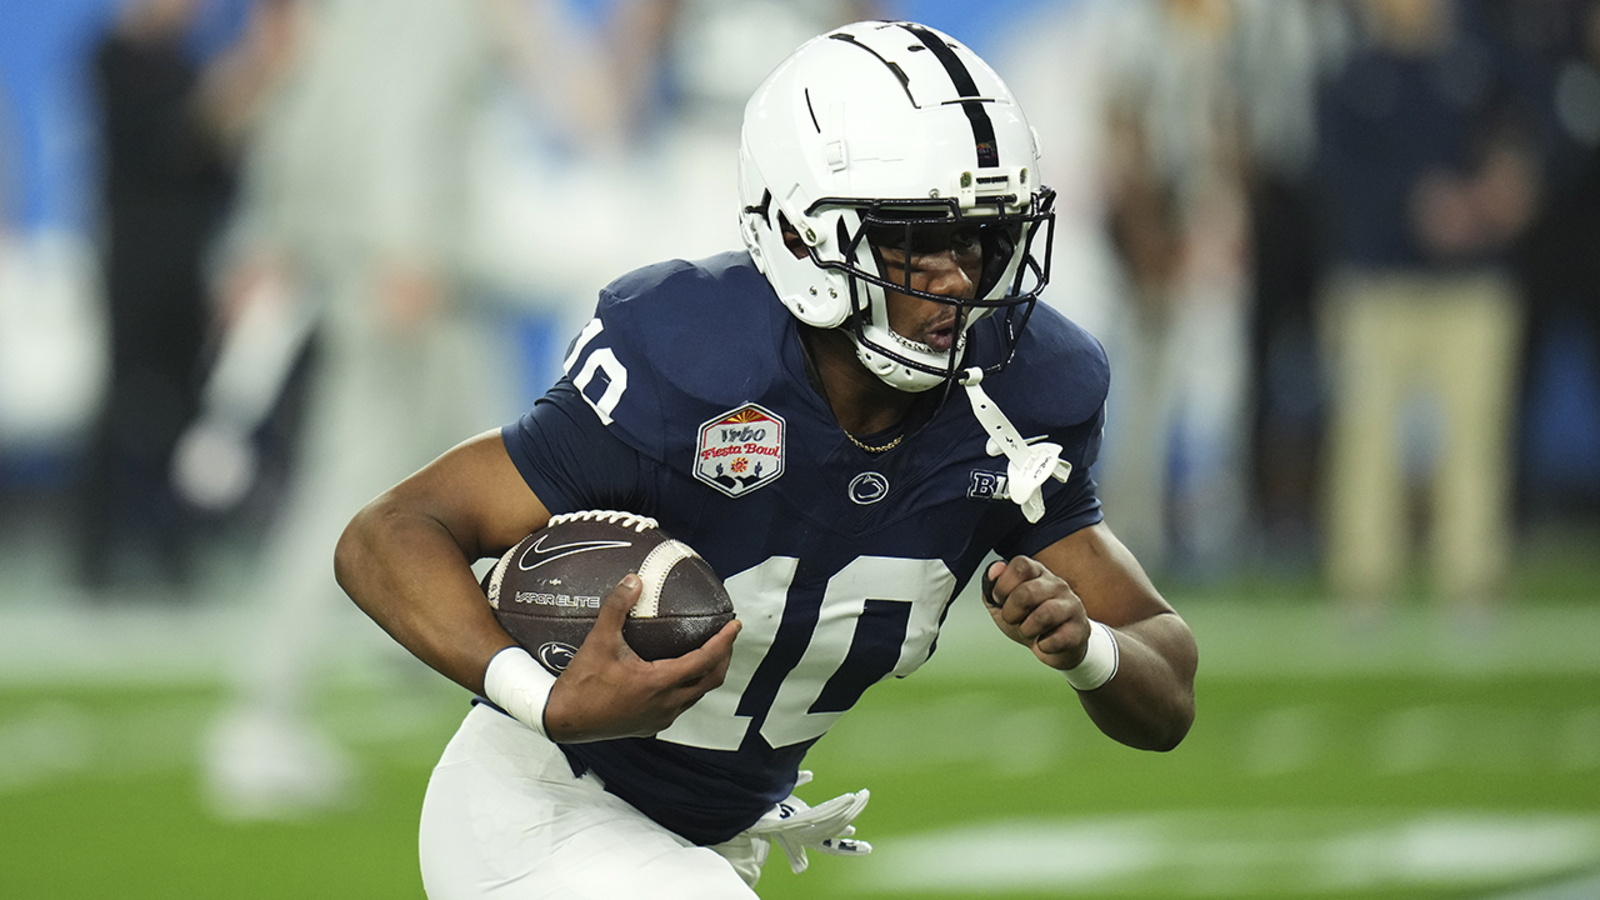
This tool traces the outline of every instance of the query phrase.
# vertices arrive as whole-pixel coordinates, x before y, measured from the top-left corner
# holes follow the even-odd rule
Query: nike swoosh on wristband
[[[519,558],[517,563],[520,570],[528,571],[557,559],[589,551],[630,547],[632,542],[609,540],[583,541],[545,546],[547,535],[541,535],[534,543],[530,544]]]

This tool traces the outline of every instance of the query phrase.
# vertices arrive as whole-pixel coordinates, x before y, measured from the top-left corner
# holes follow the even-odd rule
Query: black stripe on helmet
[[[899,23],[914,36],[937,58],[947,71],[958,94],[964,98],[977,98],[980,94],[969,70],[952,49],[935,33],[923,26],[912,23]],[[975,99],[960,102],[972,128],[979,168],[999,167],[998,150],[993,123],[988,115],[985,103]]]

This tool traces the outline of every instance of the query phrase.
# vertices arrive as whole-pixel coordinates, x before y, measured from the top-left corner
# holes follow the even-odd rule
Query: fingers
[[[700,695],[715,688],[723,682],[731,659],[733,644],[743,624],[736,619],[727,624],[700,647],[674,659],[657,660],[654,664],[683,685],[698,688]]]
[[[621,641],[622,629],[630,612],[642,595],[642,582],[637,574],[629,573],[619,583],[602,601],[591,634],[614,635],[617,641]]]
[[[622,630],[643,589],[638,576],[630,573],[603,599],[595,623],[565,672],[558,678],[545,710],[546,729],[557,742],[580,742],[619,737],[649,736],[661,732],[704,695],[722,684],[731,659],[732,645],[742,625],[736,620],[728,623],[700,647],[677,658],[649,661],[639,658],[626,643]]]
[[[640,665],[651,672],[652,682],[670,689],[681,687],[693,688],[694,699],[718,686],[724,680],[731,658],[733,642],[743,625],[736,619],[728,623],[701,646],[678,657],[651,661],[637,660]],[[604,629],[607,640],[613,640],[625,647],[626,641],[622,633],[630,611],[642,594],[642,584],[637,575],[629,573],[603,601],[591,634]]]
[[[1035,649],[1047,655],[1069,653],[1087,639],[1088,625],[1080,607],[1063,603],[1048,603],[1040,606],[1018,629],[1033,642]],[[1080,620],[1085,624],[1080,630],[1073,624]]]
[[[997,625],[1015,640],[1031,647],[1041,658],[1053,664],[1065,663],[1080,655],[1088,633],[1088,619],[1081,602],[1069,584],[1037,561],[1025,556],[1018,556],[1007,562],[994,562],[985,571],[986,602]]]
[[[644,664],[652,667],[651,675],[664,685],[661,691],[663,702],[671,711],[671,716],[662,728],[724,682],[731,658],[733,640],[743,625],[735,620],[730,622],[699,648],[676,658],[660,660]]]
[[[719,669],[724,675],[731,659],[733,645],[742,628],[742,623],[735,619],[725,625],[718,633],[713,635],[702,647],[686,655],[698,663],[700,659],[709,659],[711,663],[710,669],[714,671]],[[720,684],[721,673],[717,677]]]
[[[1006,569],[1006,562],[996,561],[990,565],[982,575],[981,595],[985,603],[992,608],[998,608],[1003,605],[1002,601],[996,599],[994,593],[997,577]]]
[[[1070,588],[1040,563],[1026,556],[1019,556],[1006,563],[998,561],[992,564],[985,574],[990,582],[988,603],[998,613],[997,619],[1008,626],[1019,627],[1039,604],[1053,597],[1071,594]]]
[[[655,670],[658,681],[665,684],[678,684],[696,683],[713,675],[716,683],[704,688],[708,691],[721,682],[731,658],[732,644],[743,625],[736,619],[728,623],[701,646],[678,657],[640,663]],[[630,612],[642,594],[642,583],[637,575],[630,573],[605,597],[590,633],[592,639],[598,632],[603,639],[626,647],[623,629]]]

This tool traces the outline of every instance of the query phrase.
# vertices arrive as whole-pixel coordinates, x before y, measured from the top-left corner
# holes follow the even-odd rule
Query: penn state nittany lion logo
[[[693,471],[696,478],[731,497],[738,497],[772,482],[783,473],[785,458],[785,424],[782,418],[758,405],[749,403],[704,423],[700,428]]]
[[[548,641],[538,647],[535,653],[536,659],[552,674],[558,676],[567,668],[576,652],[577,648],[568,643],[557,641]]]
[[[851,481],[848,487],[849,498],[858,505],[868,505],[876,503],[883,499],[888,494],[889,486],[887,479],[879,473],[868,471],[860,474]]]

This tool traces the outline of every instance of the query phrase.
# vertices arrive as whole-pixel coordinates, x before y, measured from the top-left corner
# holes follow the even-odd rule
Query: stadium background
[[[878,850],[863,860],[818,859],[797,879],[776,858],[762,882],[763,897],[1493,898],[1499,900],[1587,900],[1600,896],[1600,471],[1595,362],[1578,342],[1546,346],[1545,430],[1524,436],[1517,550],[1507,592],[1490,621],[1462,621],[1434,602],[1421,575],[1378,630],[1345,619],[1312,563],[1295,552],[1244,554],[1224,571],[1157,579],[1194,628],[1202,649],[1198,724],[1175,754],[1143,755],[1106,742],[990,627],[971,596],[959,600],[933,660],[912,679],[879,687],[813,751],[814,797],[870,786],[876,798],[857,825]],[[326,621],[340,652],[327,664],[310,699],[313,718],[354,754],[360,775],[337,807],[260,822],[219,816],[206,802],[199,770],[207,725],[226,698],[228,666],[251,636],[257,543],[273,512],[270,495],[216,527],[193,587],[179,595],[139,586],[106,598],[80,588],[73,499],[84,406],[100,364],[91,354],[64,371],[58,361],[90,343],[71,335],[52,356],[53,319],[15,316],[15,306],[76,308],[71,294],[18,295],[20,247],[83,261],[94,234],[93,141],[75,68],[112,15],[113,0],[0,1],[0,51],[10,145],[28,165],[7,158],[0,266],[9,329],[32,323],[43,336],[0,334],[0,370],[15,377],[21,344],[52,380],[25,378],[0,425],[0,897],[419,897],[414,824],[429,768],[463,712],[466,696],[401,652],[351,609]],[[485,308],[513,368],[508,409],[522,403],[549,372],[566,315],[547,285],[510,265]],[[1005,76],[1005,12],[1039,15],[1059,5],[1010,0],[976,21],[958,4],[900,2],[887,10],[942,27],[991,57]],[[241,4],[228,0],[204,21],[196,46],[219,46],[239,24]],[[561,270],[562,290],[598,287],[616,268],[608,256],[604,268]],[[531,207],[538,197],[511,172],[505,191]]]

